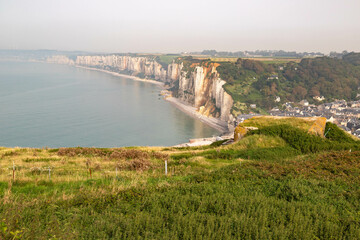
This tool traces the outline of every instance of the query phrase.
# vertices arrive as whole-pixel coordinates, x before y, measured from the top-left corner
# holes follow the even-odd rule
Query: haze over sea
[[[160,90],[159,86],[149,83],[141,82],[100,72],[63,65],[28,62],[0,62],[0,146],[13,147],[69,147],[84,146],[93,147],[150,146],[169,146],[185,142],[191,138],[208,137],[219,133],[201,122],[186,115],[159,96]]]

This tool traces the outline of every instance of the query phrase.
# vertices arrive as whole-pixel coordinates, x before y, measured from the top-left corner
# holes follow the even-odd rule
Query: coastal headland
[[[221,120],[217,118],[211,117],[206,116],[199,113],[198,109],[184,102],[177,98],[169,96],[165,96],[164,99],[165,100],[169,102],[183,112],[190,116],[199,120],[203,122],[209,126],[221,132],[222,133],[227,133],[228,131],[228,127],[226,122]],[[89,70],[98,71],[113,75],[115,76],[124,77],[137,81],[145,82],[157,85],[163,89],[165,88],[165,83],[154,80],[148,79],[144,79],[134,76],[123,74],[102,69],[87,67],[81,66],[77,66],[76,64],[76,67],[85,69]]]
[[[233,101],[230,95],[226,93],[222,87],[226,82],[220,79],[219,75],[216,71],[217,65],[211,64],[203,64],[201,61],[197,64],[189,66],[181,60],[173,59],[169,64],[159,63],[157,59],[153,57],[140,57],[117,55],[92,56],[76,56],[75,61],[65,56],[54,56],[46,60],[50,63],[67,64],[91,70],[96,70],[117,76],[123,76],[134,80],[157,84],[163,89],[167,89],[171,94],[164,98],[185,113],[201,121],[223,133],[225,133],[233,130],[233,117],[230,112],[232,107]]]

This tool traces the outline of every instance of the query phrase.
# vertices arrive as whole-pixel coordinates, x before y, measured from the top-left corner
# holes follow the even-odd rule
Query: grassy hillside
[[[291,125],[274,121],[270,124],[253,121],[252,125],[257,124],[259,129],[251,131],[240,141],[231,145],[188,148],[125,148],[113,149],[79,148],[42,149],[0,148],[0,239],[14,239],[18,238],[33,239],[143,239],[327,239],[360,239],[360,144],[332,125],[327,139],[308,134],[301,125],[297,126],[292,119]],[[168,176],[164,175],[164,160],[168,162]],[[15,167],[15,181],[12,177],[13,163]],[[52,171],[49,180],[49,166]]]
[[[224,86],[226,91],[233,97],[234,101],[233,114],[243,112],[268,110],[285,102],[292,101],[298,101],[305,99],[312,103],[316,103],[313,96],[325,96],[327,102],[337,99],[355,100],[359,92],[360,82],[360,53],[350,53],[341,59],[325,57],[311,58],[305,58],[298,62],[292,61],[284,63],[279,62],[267,63],[246,59],[239,59],[235,62],[222,63],[217,69],[222,79],[226,80],[229,83]],[[256,104],[258,108],[254,110],[249,109],[249,104]],[[280,103],[275,102],[276,95],[282,98]]]

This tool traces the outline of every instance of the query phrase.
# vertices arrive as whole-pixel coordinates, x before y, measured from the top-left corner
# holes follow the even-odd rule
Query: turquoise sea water
[[[0,62],[0,146],[15,147],[49,147],[82,146],[109,147],[132,146],[169,146],[188,141],[189,138],[207,137],[218,134],[217,131],[186,115],[159,96],[160,90],[158,86],[125,78],[113,76],[109,74],[63,65],[23,62]]]

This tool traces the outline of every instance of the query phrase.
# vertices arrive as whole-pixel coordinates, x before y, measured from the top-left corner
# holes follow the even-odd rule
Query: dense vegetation
[[[343,59],[324,57],[302,59],[299,63],[291,62],[284,64],[278,64],[274,63],[266,64],[259,61],[244,59],[239,59],[235,62],[222,63],[217,69],[221,77],[229,83],[224,87],[232,96],[235,101],[234,108],[235,111],[248,111],[249,104],[255,104],[264,110],[268,110],[281,103],[274,102],[276,96],[281,97],[281,102],[292,101],[298,101],[305,99],[311,102],[316,102],[312,97],[319,96],[324,96],[327,101],[338,99],[355,100],[359,92],[358,87],[360,87],[360,53],[351,53],[344,56]]]
[[[284,57],[289,58],[287,57],[297,58],[301,58],[307,56],[323,56],[323,54],[319,52],[300,52],[290,51],[292,52],[280,50],[274,51],[263,50],[249,51],[243,51],[231,52],[221,51],[219,52],[215,50],[204,50],[200,53],[196,53],[198,54],[214,56],[221,57],[246,57],[250,55],[254,56],[271,57]]]
[[[359,142],[350,138],[333,125],[327,125],[331,130],[326,139],[308,134],[293,124],[287,126],[272,124],[264,126],[259,122],[260,127],[235,144],[223,146],[217,145],[193,148],[131,148],[109,149],[83,148],[39,149],[14,149],[0,148],[0,239],[108,239],[112,238],[123,239],[264,239],[360,239],[360,161]],[[169,176],[164,175],[164,160],[168,160]],[[13,161],[16,167],[15,181],[11,181]],[[333,151],[327,145],[340,146]],[[52,174],[49,180],[49,166]]]

